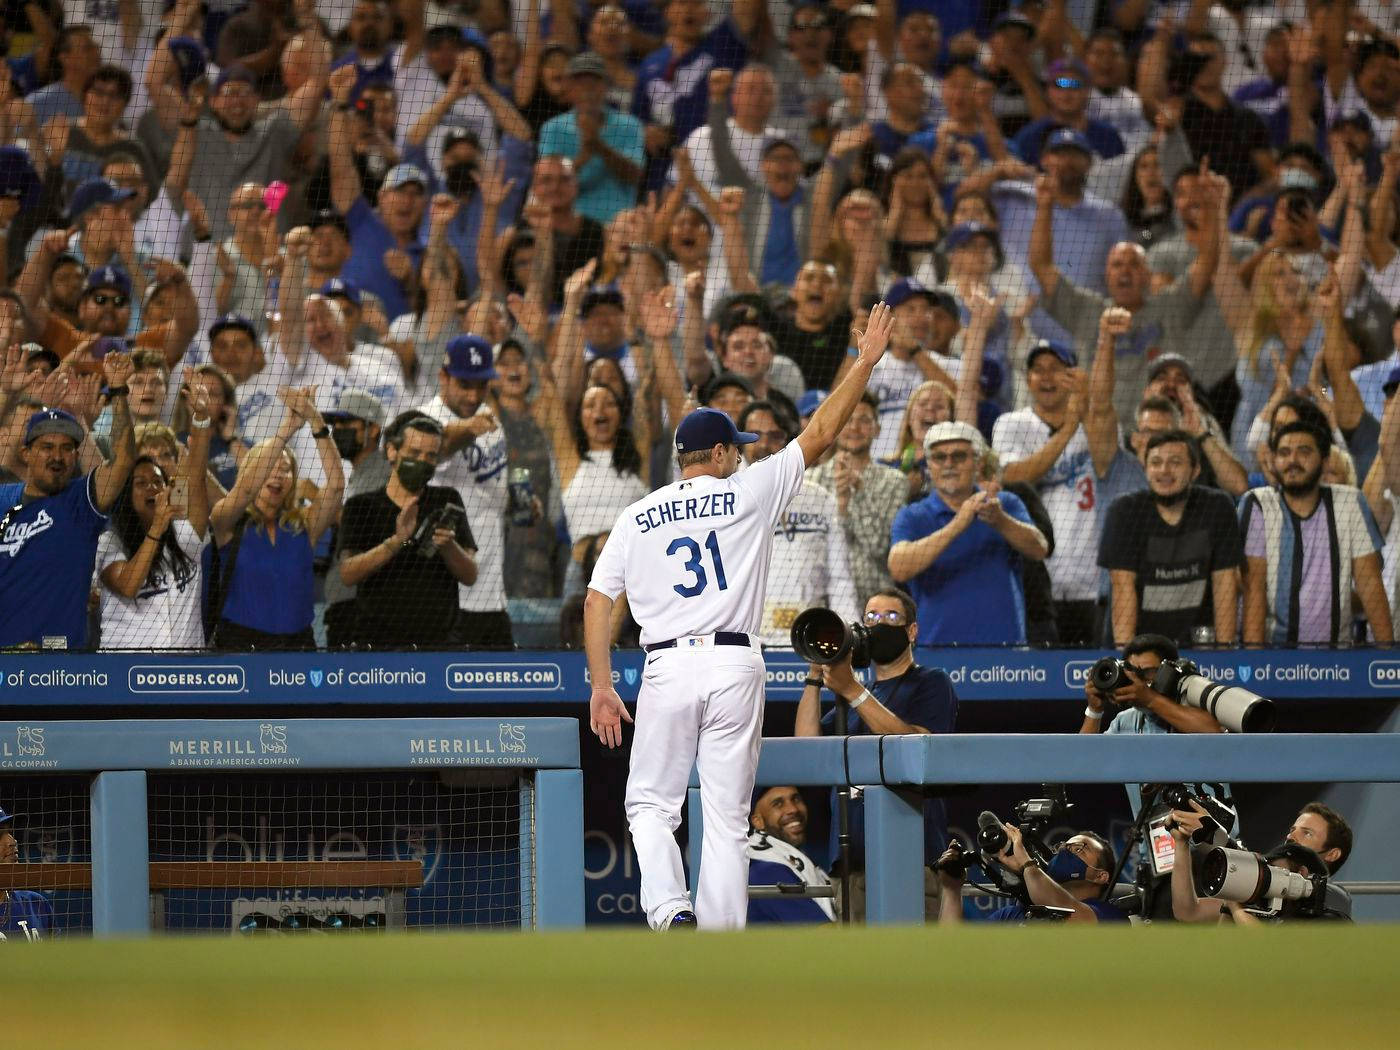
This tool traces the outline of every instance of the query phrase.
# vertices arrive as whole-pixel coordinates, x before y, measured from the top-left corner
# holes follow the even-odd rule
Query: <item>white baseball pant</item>
[[[761,743],[765,666],[758,648],[710,645],[699,648],[670,648],[648,654],[637,704],[625,805],[630,831],[639,864],[641,902],[653,929],[662,929],[677,912],[691,909],[676,832],[680,824],[692,765],[697,767],[701,784],[703,827],[701,874],[694,909],[700,929],[732,929],[744,927],[747,913],[748,859],[746,849],[751,797]]]

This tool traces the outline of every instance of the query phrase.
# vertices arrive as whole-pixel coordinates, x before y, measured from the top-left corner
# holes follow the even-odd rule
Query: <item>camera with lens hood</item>
[[[1316,852],[1295,842],[1288,841],[1266,854],[1218,846],[1207,851],[1200,872],[1200,890],[1204,895],[1242,904],[1249,913],[1271,920],[1296,919],[1350,919],[1350,897],[1339,887],[1329,884],[1329,868]],[[1278,861],[1288,861],[1306,870],[1307,874],[1281,866]]]
[[[1149,686],[1154,692],[1188,706],[1207,711],[1223,726],[1232,732],[1265,733],[1273,731],[1277,719],[1273,702],[1240,686],[1228,686],[1213,682],[1201,674],[1197,665],[1188,659],[1163,660]],[[1134,682],[1124,660],[1105,656],[1091,666],[1088,677],[1091,688],[1102,694],[1109,694]]]
[[[791,643],[796,653],[810,663],[829,665],[841,663],[849,654],[853,668],[860,669],[870,666],[870,631],[866,625],[856,621],[844,622],[838,614],[827,608],[816,607],[803,610],[793,621],[790,633]]]

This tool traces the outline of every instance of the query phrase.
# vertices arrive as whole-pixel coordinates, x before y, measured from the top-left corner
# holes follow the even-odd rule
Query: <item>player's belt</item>
[[[717,645],[751,647],[752,643],[748,634],[737,632],[719,631],[713,634],[713,644]],[[664,641],[650,644],[643,647],[646,652],[650,652],[683,646],[684,639],[671,639]]]

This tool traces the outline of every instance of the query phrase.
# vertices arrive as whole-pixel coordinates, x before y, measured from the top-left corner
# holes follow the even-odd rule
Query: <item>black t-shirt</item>
[[[412,547],[398,552],[388,563],[359,583],[355,603],[355,627],[351,635],[355,644],[376,646],[441,645],[449,642],[458,607],[458,582],[448,569],[440,553],[425,559]],[[374,548],[394,533],[400,509],[382,489],[350,498],[344,505],[340,527],[338,555],[357,554]],[[420,496],[418,522],[421,527],[443,505],[463,506],[459,493],[454,488],[429,485]],[[476,546],[464,517],[455,537],[459,546],[470,551]]]
[[[554,274],[553,301],[556,306],[563,302],[565,282],[569,276],[582,267],[592,258],[601,261],[604,244],[604,231],[602,226],[594,220],[585,216],[580,216],[580,227],[577,233],[572,235],[554,231]]]
[[[1261,118],[1252,111],[1231,101],[1221,110],[1213,110],[1192,96],[1188,96],[1184,104],[1181,127],[1195,157],[1208,156],[1210,169],[1226,177],[1231,185],[1232,199],[1237,199],[1239,195],[1259,181],[1261,174],[1255,168],[1252,153],[1257,150],[1265,150],[1271,147],[1268,130]]]
[[[1210,578],[1213,571],[1238,567],[1244,563],[1243,541],[1231,498],[1222,492],[1192,485],[1180,523],[1172,527],[1161,518],[1150,489],[1121,496],[1110,506],[1104,526],[1098,564],[1108,570],[1135,571],[1138,606],[1136,633],[1158,633],[1189,645],[1196,625],[1214,625]]]
[[[851,316],[843,310],[827,325],[816,332],[805,331],[786,318],[780,319],[775,323],[772,331],[778,352],[790,358],[799,366],[806,388],[829,390],[849,348]]]

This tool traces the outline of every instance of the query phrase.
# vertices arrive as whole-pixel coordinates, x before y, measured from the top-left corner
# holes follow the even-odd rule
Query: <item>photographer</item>
[[[437,468],[443,444],[443,428],[427,415],[410,418],[388,440],[386,452],[392,473],[383,489],[354,497],[345,504],[339,540],[339,571],[345,585],[356,587],[354,630],[347,632],[353,645],[381,647],[436,646],[451,644],[458,613],[458,583],[470,586],[476,579],[475,545],[458,492],[451,487],[427,485]]]
[[[1066,921],[1087,923],[1128,921],[1123,912],[1100,898],[1116,866],[1113,851],[1103,839],[1089,832],[1081,832],[1062,843],[1048,867],[1042,868],[1026,851],[1021,830],[1012,824],[1002,824],[1008,840],[1007,849],[993,858],[999,865],[1022,879],[1032,906],[1069,910]],[[962,894],[964,873],[955,868],[961,849],[954,846],[940,857],[937,865],[940,888],[939,923],[956,924],[964,921]],[[1036,917],[1023,903],[1006,904],[986,917],[987,922],[1017,922]]]
[[[1175,861],[1171,877],[1172,914],[1177,921],[1194,923],[1213,922],[1228,914],[1238,925],[1258,922],[1237,903],[1212,897],[1198,897],[1192,863],[1191,836],[1201,827],[1204,810],[1193,804],[1192,811],[1172,810],[1169,827],[1175,851]],[[1279,866],[1304,875],[1313,874],[1304,862],[1287,855],[1289,843],[1313,852],[1326,866],[1329,879],[1335,876],[1351,852],[1353,841],[1352,829],[1343,816],[1323,802],[1309,802],[1299,813],[1281,844],[1266,855]],[[1329,886],[1329,894],[1345,893],[1338,887]]]
[[[823,685],[845,699],[850,707],[845,735],[904,735],[953,732],[958,701],[947,672],[915,664],[911,647],[918,634],[915,602],[906,592],[894,587],[875,592],[865,604],[864,621],[869,632],[874,681],[868,689],[854,675],[850,657],[836,665],[811,665],[797,711],[794,732],[798,737],[831,734],[835,727],[836,710],[820,715],[820,692]],[[850,807],[852,879],[852,918],[859,920],[864,904],[863,805],[853,796]],[[926,797],[923,804],[926,866],[939,856],[948,844],[946,810],[942,798]],[[937,914],[937,891],[931,870],[926,872],[926,910],[931,918]],[[838,824],[834,820],[831,835],[832,857],[837,857]]]
[[[1143,634],[1133,638],[1122,650],[1122,659],[1129,681],[1110,693],[1100,693],[1089,680],[1084,686],[1087,705],[1079,732],[1083,734],[1100,733],[1105,710],[1116,712],[1105,732],[1111,734],[1218,733],[1224,731],[1219,722],[1207,711],[1187,706],[1154,691],[1150,686],[1163,660],[1177,661],[1180,654],[1175,643],[1163,635]]]

